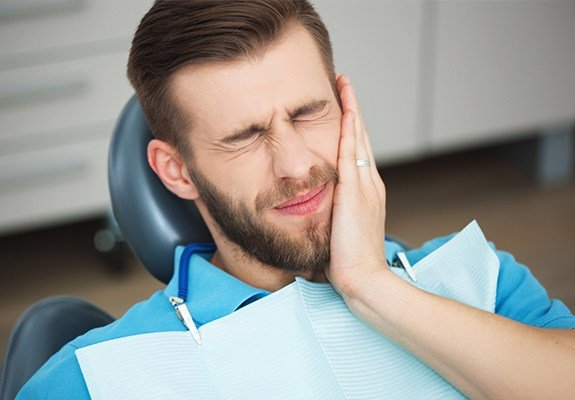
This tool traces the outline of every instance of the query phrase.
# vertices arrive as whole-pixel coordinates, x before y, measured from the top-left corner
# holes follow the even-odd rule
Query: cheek
[[[228,188],[227,192],[232,194],[233,197],[244,203],[248,202],[248,207],[252,207],[256,197],[260,191],[270,185],[269,169],[261,167],[267,164],[267,157],[260,153],[251,154],[250,157],[243,158],[239,165],[229,165],[225,171],[223,178]]]
[[[307,136],[307,145],[310,150],[319,157],[325,160],[336,167],[338,155],[340,134],[340,125],[336,122],[330,122],[315,128],[313,133]]]
[[[253,201],[257,194],[252,191],[261,186],[260,180],[263,168],[257,165],[257,161],[253,158],[243,160],[239,165],[233,165],[214,156],[202,158],[201,162],[203,174],[218,190],[243,204],[248,203],[248,207],[252,207]]]

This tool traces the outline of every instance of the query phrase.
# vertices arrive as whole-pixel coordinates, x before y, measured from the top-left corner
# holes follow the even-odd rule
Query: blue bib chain
[[[193,243],[187,246],[186,246],[180,258],[178,269],[178,297],[172,296],[168,299],[175,309],[177,317],[182,321],[184,325],[189,331],[197,343],[201,345],[201,338],[188,308],[185,303],[187,299],[188,295],[189,264],[192,256],[196,253],[213,252],[217,249],[215,243]]]
[[[187,301],[188,291],[189,263],[193,254],[197,253],[214,252],[216,249],[216,245],[213,243],[193,243],[185,247],[180,259],[178,271],[179,275],[178,284],[178,297],[182,299],[184,302]]]

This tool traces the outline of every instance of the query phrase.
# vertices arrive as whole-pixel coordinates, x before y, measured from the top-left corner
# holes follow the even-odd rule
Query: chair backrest
[[[173,252],[176,246],[181,244],[185,245],[194,242],[209,242],[213,241],[210,233],[193,201],[182,200],[168,190],[150,167],[147,160],[147,145],[153,137],[150,133],[142,109],[134,95],[125,106],[119,118],[110,144],[108,174],[110,192],[114,214],[122,234],[134,253],[149,271],[162,282],[167,283],[173,275]]]
[[[94,328],[106,325],[114,321],[113,317],[98,307],[82,299],[69,296],[55,296],[43,300],[35,304],[20,316],[12,331],[7,348],[4,361],[4,367],[0,381],[0,400],[12,400],[27,381],[46,361],[64,345],[78,336]]]

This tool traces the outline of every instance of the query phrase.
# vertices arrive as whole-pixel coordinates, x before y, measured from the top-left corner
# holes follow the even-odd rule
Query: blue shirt
[[[178,265],[183,246],[176,248],[174,276],[164,291],[155,292],[151,298],[132,307],[122,318],[107,326],[95,329],[67,344],[46,363],[23,388],[17,396],[17,400],[32,399],[89,399],[90,397],[75,355],[76,349],[97,343],[128,336],[155,332],[187,330],[176,316],[168,297],[177,295]],[[575,328],[575,317],[561,301],[549,298],[546,291],[525,266],[517,263],[511,254],[498,250],[490,243],[500,260],[500,269],[497,287],[496,304],[496,313],[528,325],[549,328]],[[231,313],[245,305],[269,294],[264,290],[255,288],[233,277],[210,263],[211,254],[197,254],[192,257],[189,275],[189,298],[186,302],[198,326],[207,323]],[[454,234],[426,242],[421,248],[406,251],[406,256],[412,265],[448,241]],[[386,241],[386,259],[391,266],[395,260],[397,251],[405,251],[398,243]]]

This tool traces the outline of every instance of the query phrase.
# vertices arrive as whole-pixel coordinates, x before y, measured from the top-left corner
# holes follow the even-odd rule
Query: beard
[[[204,202],[220,233],[243,250],[243,254],[264,264],[293,274],[322,271],[329,264],[330,254],[331,216],[324,227],[314,214],[307,218],[303,234],[292,235],[273,225],[264,221],[263,213],[277,204],[296,195],[303,190],[307,190],[330,181],[336,184],[338,180],[337,170],[327,163],[320,166],[316,165],[310,169],[310,175],[306,182],[298,182],[290,180],[279,180],[274,188],[256,195],[255,207],[250,207],[246,202],[221,192],[202,174],[195,168],[189,168],[190,174],[197,188],[200,199]]]

